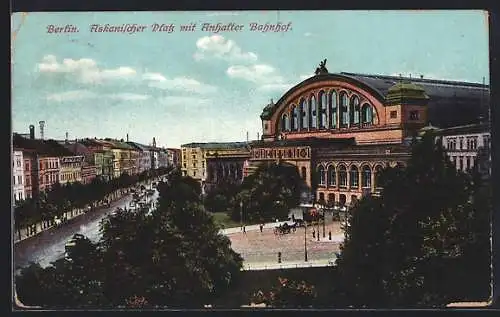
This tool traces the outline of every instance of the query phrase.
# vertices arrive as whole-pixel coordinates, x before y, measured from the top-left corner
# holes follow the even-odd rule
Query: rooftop
[[[69,150],[55,140],[51,140],[31,139],[23,137],[18,134],[13,134],[13,149],[24,149],[28,150],[35,151],[40,155],[45,156],[73,156],[74,154]]]
[[[323,146],[342,145],[348,145],[355,144],[355,138],[334,138],[330,139],[322,138],[309,137],[307,138],[284,140],[270,141],[272,142],[259,140],[260,141],[253,141],[250,146],[253,147],[282,147],[305,146],[312,146],[319,147]]]
[[[477,83],[419,78],[342,72],[340,73],[330,73],[315,75],[301,82],[292,88],[282,96],[276,105],[280,105],[291,93],[297,89],[315,82],[326,80],[338,80],[348,82],[361,87],[372,93],[379,101],[385,104],[387,103],[387,97],[390,88],[403,82],[423,88],[426,94],[429,98],[428,105],[429,106],[428,115],[429,120],[435,125],[444,128],[452,126],[469,124],[478,122],[480,116],[487,117],[489,102],[489,86]],[[267,105],[264,109],[261,118],[265,119],[270,117],[276,108],[271,105]]]
[[[181,147],[186,148],[193,148],[212,149],[229,149],[244,148],[248,146],[248,142],[211,142],[209,143],[190,143],[181,145]]]

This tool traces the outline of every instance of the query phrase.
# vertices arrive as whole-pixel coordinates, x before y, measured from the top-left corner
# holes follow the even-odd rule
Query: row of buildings
[[[146,145],[134,142],[121,140],[107,139],[82,139],[57,141],[35,138],[34,126],[30,126],[30,133],[24,135],[13,133],[12,177],[14,201],[21,201],[34,196],[38,193],[49,190],[56,183],[64,184],[78,182],[88,185],[95,177],[100,177],[105,180],[116,178],[125,173],[129,175],[136,175],[152,169],[157,169],[161,167],[174,167],[180,165],[180,149],[166,148],[160,148],[156,146],[154,137],[152,145]]]
[[[366,194],[376,194],[380,191],[376,182],[378,173],[386,166],[404,166],[410,155],[409,141],[428,129],[434,130],[452,162],[458,170],[466,171],[476,167],[486,176],[491,175],[489,108],[489,86],[483,84],[391,76],[345,73],[331,74],[324,67],[316,75],[299,83],[288,91],[275,103],[271,101],[264,109],[260,117],[262,121],[262,137],[250,142],[210,143],[190,143],[181,146],[181,168],[184,174],[197,179],[201,182],[205,191],[222,182],[240,182],[260,164],[278,160],[295,165],[311,192],[305,194],[305,201],[322,201],[329,204],[347,205]]]

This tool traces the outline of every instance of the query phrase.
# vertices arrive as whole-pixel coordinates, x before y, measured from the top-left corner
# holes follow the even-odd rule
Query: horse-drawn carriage
[[[279,235],[287,234],[293,232],[295,232],[297,227],[297,223],[292,224],[294,225],[290,225],[286,222],[274,228],[274,234],[276,235],[280,234]]]

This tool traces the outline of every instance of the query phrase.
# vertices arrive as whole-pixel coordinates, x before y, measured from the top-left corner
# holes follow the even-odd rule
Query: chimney
[[[152,146],[155,147],[156,147],[156,144],[155,137],[153,137],[153,141]]]
[[[126,137],[126,142],[129,142],[129,136],[127,132]]]
[[[68,138],[69,134],[67,131],[65,134],[65,142],[67,145],[68,142]]]
[[[35,129],[34,125],[30,125],[29,128],[30,139],[33,139],[31,140],[35,139]]]
[[[45,121],[39,121],[40,131],[40,139],[42,139],[43,141],[44,137],[44,129]]]
[[[260,140],[260,134],[261,133],[257,132],[257,140]]]

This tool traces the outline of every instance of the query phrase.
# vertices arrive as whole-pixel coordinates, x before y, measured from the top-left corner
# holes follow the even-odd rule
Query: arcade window
[[[392,119],[397,118],[397,111],[391,111],[390,114],[390,118]]]
[[[419,120],[419,112],[417,111],[410,111],[410,120]]]

